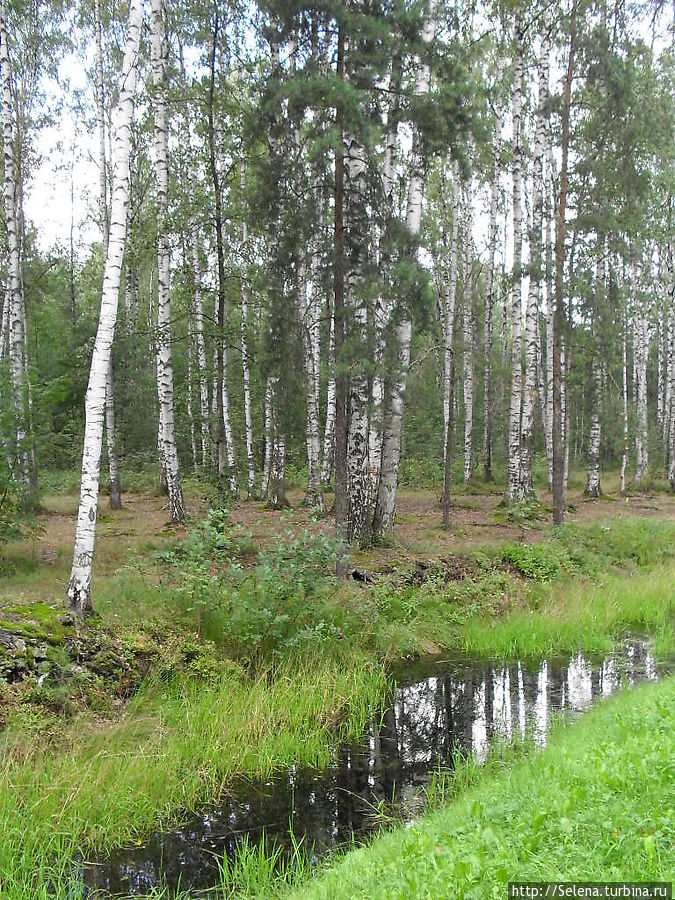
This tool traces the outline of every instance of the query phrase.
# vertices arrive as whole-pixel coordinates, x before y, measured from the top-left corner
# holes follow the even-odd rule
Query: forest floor
[[[550,530],[550,494],[544,490],[539,491],[540,508],[529,515],[510,517],[502,507],[503,488],[480,482],[455,488],[448,532],[442,528],[440,499],[437,490],[404,488],[399,491],[394,542],[351,554],[355,566],[380,571],[393,564],[463,556],[481,546],[518,540],[531,543],[541,539]],[[64,594],[71,561],[78,497],[72,484],[66,492],[48,493],[42,499],[42,508],[26,538],[10,543],[2,552],[0,564],[0,602],[59,600]],[[110,510],[102,494],[98,517],[94,573],[95,591],[107,606],[106,581],[141,568],[152,569],[153,554],[187,536],[188,529],[171,525],[166,499],[147,489],[125,491],[121,511]],[[255,546],[263,547],[282,536],[306,531],[331,536],[335,525],[331,515],[318,516],[303,505],[303,489],[294,485],[286,492],[291,507],[285,510],[271,510],[261,501],[240,501],[230,507],[230,521],[246,530]],[[610,475],[608,492],[597,501],[585,498],[580,487],[570,492],[566,522],[584,524],[628,516],[675,520],[675,495],[666,491],[637,493],[622,498]],[[190,523],[198,522],[208,509],[208,502],[198,483],[189,478],[185,486]],[[331,493],[325,495],[326,509],[331,509]]]
[[[401,490],[395,539],[391,544],[351,555],[356,569],[367,578],[338,585],[332,575],[332,519],[303,508],[301,488],[289,489],[290,510],[272,511],[259,502],[238,502],[225,511],[209,512],[209,493],[192,478],[185,483],[190,519],[186,528],[170,526],[166,501],[141,479],[116,513],[101,503],[94,570],[94,602],[100,617],[83,630],[62,619],[62,600],[70,566],[77,499],[73,484],[53,482],[39,516],[27,523],[23,539],[7,543],[0,556],[0,731],[0,893],[12,899],[72,895],[69,872],[73,857],[84,849],[109,848],[171,823],[186,810],[219,797],[235,775],[261,776],[292,762],[323,765],[337,742],[358,734],[385,687],[385,662],[448,649],[480,656],[531,657],[579,649],[602,652],[626,631],[650,634],[661,657],[672,653],[675,600],[675,496],[657,491],[621,498],[615,492],[589,503],[573,488],[567,526],[554,534],[546,505],[505,514],[498,486],[471,485],[456,490],[449,532],[441,529],[439,497],[431,490]]]

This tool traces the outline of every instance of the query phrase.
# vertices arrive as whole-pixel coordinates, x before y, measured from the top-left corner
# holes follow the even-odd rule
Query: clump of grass
[[[672,731],[675,726],[675,678],[621,693],[598,706],[569,728],[554,727],[546,751],[528,754],[514,764],[479,777],[476,784],[444,808],[415,822],[412,826],[384,834],[367,847],[352,852],[321,876],[293,893],[292,897],[316,900],[343,896],[358,900],[398,897],[502,897],[508,880],[586,880],[591,872],[594,880],[662,881],[671,879],[673,821],[664,793],[672,763]]]
[[[15,900],[46,897],[67,895],[68,865],[78,851],[113,846],[155,828],[168,826],[180,812],[216,798],[235,774],[265,777],[282,764],[326,765],[337,742],[356,737],[385,688],[383,668],[352,656],[339,667],[314,659],[259,676],[254,681],[233,671],[205,683],[187,678],[150,682],[131,700],[124,720],[103,730],[71,731],[71,745],[55,755],[21,749],[20,760],[6,746],[0,782],[0,866],[3,895]]]

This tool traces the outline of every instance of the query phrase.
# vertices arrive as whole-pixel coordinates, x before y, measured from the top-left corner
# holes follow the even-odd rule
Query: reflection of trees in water
[[[217,854],[232,856],[245,833],[254,844],[265,829],[267,841],[293,851],[288,825],[307,850],[314,846],[317,853],[370,831],[377,820],[373,812],[379,801],[396,804],[405,815],[418,789],[429,781],[438,767],[451,768],[456,750],[481,752],[499,734],[507,738],[524,730],[549,728],[552,710],[585,708],[593,696],[604,696],[626,683],[656,676],[654,660],[645,644],[628,645],[622,654],[592,665],[579,654],[568,661],[554,660],[534,666],[480,664],[457,671],[446,671],[397,688],[381,714],[370,724],[362,745],[342,747],[329,770],[318,772],[294,769],[271,782],[235,786],[231,800],[206,815],[195,816],[186,827],[173,833],[155,835],[146,846],[118,851],[83,871],[84,884],[125,894],[147,892],[155,885],[180,886],[187,890],[214,885],[218,876]]]

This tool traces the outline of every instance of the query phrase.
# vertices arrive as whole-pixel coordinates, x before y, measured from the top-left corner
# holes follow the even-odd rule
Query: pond
[[[291,853],[294,839],[317,855],[349,842],[362,840],[382,824],[382,810],[407,822],[422,808],[424,789],[440,769],[453,768],[458,754],[471,752],[482,761],[495,740],[530,735],[543,746],[553,717],[560,712],[577,713],[622,687],[660,675],[648,643],[632,639],[604,659],[591,659],[580,653],[570,658],[546,659],[534,663],[475,661],[435,657],[395,671],[396,685],[380,715],[369,723],[360,742],[339,748],[330,767],[321,771],[292,768],[267,781],[236,783],[223,803],[187,818],[177,830],[152,834],[144,844],[119,850],[84,862],[77,875],[89,897],[102,893],[142,895],[159,886],[189,890],[205,889],[218,883],[218,857],[234,855],[245,834],[253,844],[264,834],[268,846],[274,843]]]

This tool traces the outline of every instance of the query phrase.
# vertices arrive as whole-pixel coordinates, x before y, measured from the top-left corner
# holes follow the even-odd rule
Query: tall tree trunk
[[[660,297],[657,303],[657,403],[656,415],[659,440],[664,441],[665,407],[665,385],[666,381],[664,374],[666,355],[665,345],[667,328],[666,328],[663,303]],[[657,277],[657,285],[661,286],[661,280],[660,273]]]
[[[513,97],[513,151],[512,170],[513,192],[513,266],[511,302],[511,383],[508,430],[508,459],[505,498],[506,504],[512,504],[522,499],[521,472],[521,417],[522,395],[522,205],[522,104],[523,82],[523,28],[522,14],[518,11],[515,26],[515,51]]]
[[[400,461],[405,394],[410,357],[410,345],[412,333],[412,309],[407,302],[401,312],[395,331],[395,342],[398,358],[398,367],[391,377],[384,428],[381,471],[373,523],[374,533],[379,536],[392,533],[394,525],[399,465]],[[414,127],[406,212],[406,225],[411,242],[417,238],[420,228],[424,186],[425,164],[422,137]],[[418,97],[428,93],[431,81],[430,66],[425,62],[420,62],[417,68],[415,91]],[[421,40],[426,45],[433,39],[436,29],[436,0],[430,0],[428,16],[422,27]]]
[[[473,358],[474,329],[473,314],[473,256],[472,227],[473,221],[471,180],[465,185],[464,194],[463,272],[463,360],[465,420],[464,425],[464,483],[468,484],[471,477],[473,465],[473,397],[474,391]]]
[[[224,478],[225,461],[227,458],[227,489],[232,497],[237,497],[238,491],[235,450],[233,443],[229,411],[229,397],[227,375],[227,310],[222,201],[220,178],[217,161],[214,113],[215,99],[215,83],[216,61],[220,28],[219,11],[216,7],[212,34],[208,110],[208,135],[210,175],[214,192],[214,221],[216,238],[218,282],[217,293],[217,349],[214,356],[216,369],[215,402],[217,416],[216,431],[218,447],[219,472],[221,483],[221,488],[225,489]]]
[[[347,454],[347,407],[348,383],[345,363],[345,258],[344,235],[344,158],[343,145],[345,129],[343,104],[337,102],[336,117],[338,136],[338,145],[335,155],[334,208],[334,300],[336,397],[335,408],[334,445],[335,529],[337,545],[336,573],[340,576],[345,576],[348,568],[346,553],[348,512],[349,508]],[[336,71],[338,81],[343,82],[345,73],[345,25],[340,21],[338,29]]]
[[[296,264],[298,307],[302,336],[304,380],[306,407],[306,448],[308,464],[308,480],[304,503],[311,508],[322,508],[323,502],[320,487],[320,452],[318,396],[316,391],[315,358],[312,330],[314,326],[311,307],[308,301],[308,292],[307,269],[306,256],[303,248],[298,248],[296,255]]]
[[[492,362],[493,340],[493,314],[496,290],[495,263],[497,236],[497,220],[499,196],[499,182],[501,171],[502,133],[502,124],[503,107],[501,89],[504,65],[501,54],[497,63],[496,86],[495,124],[492,153],[492,176],[490,186],[490,214],[488,230],[488,255],[486,275],[486,288],[484,330],[484,342],[485,364],[483,383],[483,467],[485,480],[490,483],[493,479],[492,466]]]
[[[241,330],[241,345],[244,395],[245,434],[247,460],[247,499],[253,498],[255,494],[255,459],[253,447],[253,426],[252,419],[250,362],[248,347],[248,329],[249,328],[247,270],[248,238],[247,212],[245,207],[246,189],[246,159],[242,157],[240,164],[240,184],[242,208],[241,240],[242,244],[242,267],[240,293],[242,317]]]
[[[334,464],[335,436],[336,390],[335,365],[335,317],[329,301],[327,301],[328,312],[330,319],[328,345],[328,373],[325,422],[322,458],[321,481],[322,485],[328,485],[330,481]]]
[[[402,58],[400,53],[395,53],[392,63],[389,83],[390,97],[385,138],[383,177],[384,211],[384,225],[378,229],[372,245],[377,248],[377,264],[379,275],[379,288],[375,301],[373,315],[374,337],[374,369],[372,375],[368,451],[372,498],[376,499],[382,463],[385,393],[385,360],[387,335],[391,317],[392,305],[389,293],[389,277],[390,253],[385,243],[395,216],[394,207],[398,129],[402,71]]]
[[[201,285],[201,268],[196,223],[192,222],[191,229],[190,242],[192,261],[192,267],[194,314],[194,322],[197,351],[197,366],[199,387],[201,430],[201,461],[203,466],[207,466],[210,440],[209,423],[210,419],[209,400],[207,377],[207,361],[204,335],[203,312],[203,301]]]
[[[85,427],[80,494],[71,573],[67,590],[67,597],[70,609],[79,616],[91,609],[91,583],[99,484],[104,412],[106,400],[106,381],[116,320],[122,261],[124,252],[129,181],[129,152],[137,75],[138,55],[144,0],[131,0],[119,99],[115,113],[112,195],[109,244],[105,265],[99,321],[93,352],[85,404]]]
[[[346,301],[350,311],[351,335],[352,345],[358,348],[358,357],[350,361],[349,396],[349,420],[347,454],[349,502],[347,528],[347,539],[350,544],[363,545],[370,542],[373,510],[372,482],[369,471],[369,375],[367,363],[368,302],[363,290],[363,268],[368,249],[369,235],[366,206],[366,165],[365,148],[353,137],[345,135],[344,165],[345,181],[345,229]]]
[[[157,383],[159,406],[160,437],[172,523],[184,522],[185,510],[175,433],[173,367],[171,337],[170,256],[166,230],[166,223],[168,211],[168,169],[167,96],[168,43],[166,39],[164,19],[165,15],[164,0],[152,0],[152,62],[154,90],[154,144],[158,232],[157,238],[158,275],[157,336]]]
[[[103,245],[103,259],[108,258],[109,224],[107,186],[107,173],[105,123],[105,102],[103,72],[103,42],[100,0],[95,0],[94,11],[96,42],[96,87],[97,123],[99,142],[99,211]],[[109,504],[111,509],[120,509],[122,506],[120,472],[117,454],[115,425],[113,356],[111,352],[106,379],[106,402],[105,423],[109,476]]]
[[[562,105],[561,173],[557,212],[555,255],[555,308],[553,322],[553,403],[552,428],[553,524],[562,525],[564,521],[565,493],[565,444],[563,406],[563,366],[562,361],[564,324],[563,285],[565,246],[566,207],[568,184],[568,157],[569,153],[571,96],[576,42],[577,0],[572,0],[570,27],[570,37],[567,67],[564,83]]]
[[[667,283],[668,296],[667,305],[669,312],[669,324],[668,371],[669,393],[668,453],[668,463],[667,474],[671,489],[675,490],[675,261],[673,257],[673,241],[672,236],[669,238],[666,258],[668,278]],[[673,198],[669,198],[671,203]]]
[[[620,474],[620,491],[623,496],[626,491],[626,477],[628,442],[628,384],[627,361],[627,338],[628,322],[626,313],[624,310],[624,316],[622,342],[622,407],[623,435]]]
[[[546,152],[545,156],[547,169],[545,184],[545,246],[546,268],[545,281],[545,392],[542,407],[545,411],[545,423],[544,427],[549,489],[552,490],[553,481],[553,350],[555,294],[552,254],[552,209],[554,190],[554,165],[550,133],[550,129],[546,129]]]
[[[595,352],[593,352],[591,382],[591,419],[589,439],[587,480],[584,494],[592,498],[598,498],[602,493],[600,484],[599,465],[601,430],[599,408],[601,401],[601,383],[599,363]]]
[[[22,271],[20,249],[20,230],[17,218],[17,187],[14,154],[13,114],[6,0],[0,2],[0,65],[2,84],[3,144],[4,179],[3,186],[5,225],[7,234],[8,268],[7,294],[9,325],[9,365],[14,421],[15,446],[23,502],[30,502],[30,466],[27,427],[26,388],[24,381],[24,348]]]
[[[633,272],[634,297],[636,306],[636,339],[635,348],[636,370],[636,408],[637,416],[636,439],[636,466],[634,478],[634,484],[640,485],[648,467],[648,417],[647,394],[648,332],[648,324],[637,276],[634,267]]]
[[[261,488],[261,495],[264,500],[268,497],[270,479],[272,466],[273,440],[272,399],[274,390],[273,379],[269,378],[266,386],[264,406],[264,434],[265,440],[264,455]]]
[[[443,401],[444,423],[444,434],[447,438],[449,420],[453,415],[452,403],[454,403],[453,379],[454,375],[454,326],[455,320],[458,265],[459,227],[460,211],[460,190],[459,163],[456,158],[453,162],[453,191],[451,237],[448,280],[445,291],[443,332],[444,338]],[[451,446],[444,440],[444,466],[449,467],[451,463]],[[447,498],[448,504],[450,500],[449,494]]]
[[[193,381],[194,359],[194,353],[192,336],[190,326],[187,341],[187,403],[186,403],[190,432],[190,443],[193,466],[193,473],[198,474],[198,457],[195,420],[193,406]]]
[[[532,221],[529,241],[530,249],[529,284],[526,311],[525,340],[525,382],[522,403],[521,451],[520,470],[520,491],[523,497],[531,497],[535,495],[533,480],[532,461],[536,402],[543,402],[543,398],[538,396],[538,368],[537,361],[539,338],[539,312],[542,280],[544,275],[542,248],[545,134],[548,108],[549,54],[548,23],[545,16],[542,27],[538,79],[538,102],[533,167],[533,182]]]
[[[596,498],[602,494],[600,480],[599,463],[600,453],[601,425],[600,412],[602,400],[602,387],[600,373],[600,365],[598,345],[599,339],[597,332],[597,313],[605,298],[606,277],[605,272],[605,249],[604,240],[599,240],[599,258],[597,267],[594,304],[596,313],[591,322],[591,352],[592,356],[591,365],[592,374],[591,381],[591,406],[587,479],[584,493],[589,497]]]

